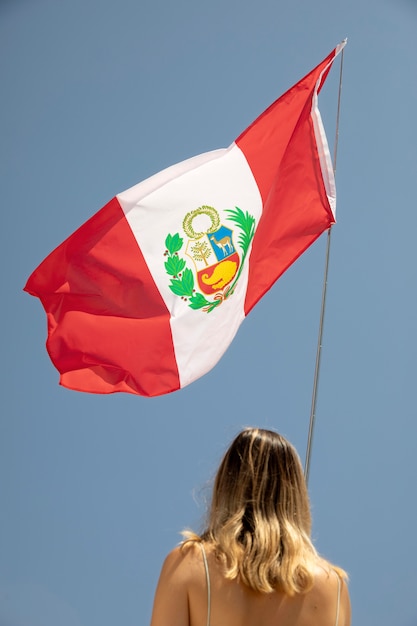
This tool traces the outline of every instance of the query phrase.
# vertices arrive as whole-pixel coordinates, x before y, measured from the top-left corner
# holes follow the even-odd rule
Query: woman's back
[[[182,534],[187,538],[182,546],[172,551],[165,561],[157,589],[151,626],[350,626],[350,609],[345,572],[320,558],[311,540],[311,518],[308,494],[301,463],[296,450],[284,437],[273,431],[249,427],[239,433],[227,450],[216,474],[206,528],[200,535],[187,531]]]
[[[281,592],[264,593],[256,592],[236,580],[227,580],[222,573],[222,564],[216,557],[212,548],[205,544],[209,576],[210,598],[210,621],[208,625],[208,586],[202,551],[198,543],[190,543],[182,548],[177,548],[168,555],[163,568],[155,599],[155,606],[151,626],[224,626],[337,626],[350,626],[350,605],[346,585],[338,576],[335,571],[328,568],[326,563],[318,565],[313,587],[308,593],[289,596]],[[340,602],[338,602],[340,588]]]

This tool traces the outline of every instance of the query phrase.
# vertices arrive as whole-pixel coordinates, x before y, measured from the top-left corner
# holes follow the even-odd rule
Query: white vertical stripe
[[[320,112],[318,108],[318,98],[317,91],[314,92],[312,103],[312,109],[311,114],[320,163],[322,174],[327,196],[333,215],[336,216],[336,191],[335,180],[331,156]]]
[[[347,42],[346,38],[336,47],[334,57],[327,66],[323,69],[317,82],[313,96],[311,113],[320,162],[323,179],[329,203],[334,216],[336,215],[336,190],[333,166],[330,152],[324,127],[318,105],[318,88],[321,83],[322,77],[327,68],[332,64],[337,56],[343,49]]]
[[[192,268],[192,261],[183,254],[187,237],[182,229],[183,220],[187,213],[203,205],[213,206],[219,214],[221,222],[234,230],[234,243],[240,257],[242,253],[238,243],[239,229],[231,222],[225,210],[237,207],[254,216],[257,225],[262,211],[262,203],[260,193],[243,153],[233,143],[230,148],[200,155],[167,169],[117,196],[159,291],[171,315],[171,327],[181,386],[187,385],[211,369],[219,360],[235,335],[244,317],[244,304],[248,278],[249,252],[234,293],[226,300],[209,313],[191,309],[188,304],[172,293],[169,287],[171,277],[167,275],[164,265],[165,238],[178,232],[185,241],[179,255],[187,260],[187,266]]]

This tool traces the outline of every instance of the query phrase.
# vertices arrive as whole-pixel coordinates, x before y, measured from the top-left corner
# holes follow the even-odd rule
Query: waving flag
[[[344,46],[344,41],[314,69],[263,112],[229,147],[200,155],[168,168],[116,196],[47,257],[29,278],[25,290],[40,299],[46,311],[48,323],[47,348],[52,361],[60,373],[60,384],[74,390],[97,393],[128,392],[149,396],[171,392],[187,385],[210,370],[227,350],[245,316],[279,277],[335,220],[335,184],[329,151],[317,103],[318,93],[336,56]]]

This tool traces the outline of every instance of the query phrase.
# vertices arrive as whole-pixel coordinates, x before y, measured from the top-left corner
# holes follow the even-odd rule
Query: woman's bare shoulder
[[[172,550],[165,558],[161,571],[155,595],[154,604],[152,615],[151,626],[164,626],[169,623],[173,615],[175,615],[175,623],[182,626],[189,626],[189,608],[188,601],[192,578],[195,570],[194,561],[196,560],[193,555],[194,550],[185,550],[179,546]]]
[[[337,590],[343,579],[338,573],[336,568],[326,561],[322,559],[319,559],[316,564],[314,575],[314,581],[312,589],[314,592],[325,595],[332,594]]]
[[[320,558],[317,561],[314,574],[314,585],[320,588],[328,588],[334,586],[338,586],[338,582],[347,582],[347,576],[343,570],[333,565],[324,559]]]
[[[196,575],[201,572],[201,563],[202,559],[201,550],[198,543],[194,541],[179,545],[169,552],[164,561],[161,574],[162,575],[171,579],[175,578],[177,582],[185,583],[194,580]]]
[[[325,560],[317,561],[313,586],[308,595],[315,606],[330,606],[335,605],[337,610],[337,599],[339,596],[339,626],[348,626],[350,623],[350,601],[346,578],[342,576],[340,571]]]

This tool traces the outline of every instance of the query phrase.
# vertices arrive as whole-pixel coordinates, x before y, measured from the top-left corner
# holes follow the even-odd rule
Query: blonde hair
[[[261,592],[281,590],[290,595],[307,591],[312,587],[319,557],[311,541],[311,518],[308,494],[301,463],[295,448],[281,435],[273,431],[255,428],[247,428],[237,435],[224,456],[216,475],[206,529],[200,536],[187,530],[183,533],[186,545],[189,541],[206,541],[212,545],[223,564],[225,577],[231,580],[238,579],[254,590]],[[338,574],[345,575],[342,569]]]

